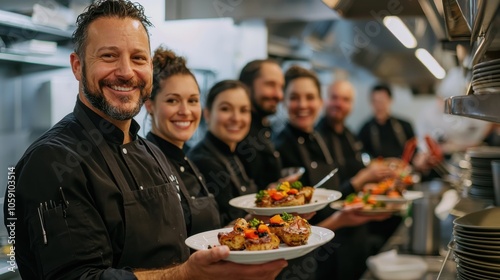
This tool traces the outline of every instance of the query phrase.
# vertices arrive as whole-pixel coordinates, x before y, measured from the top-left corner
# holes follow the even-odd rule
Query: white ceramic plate
[[[291,213],[296,213],[300,214],[309,213],[323,209],[327,204],[338,199],[343,195],[337,191],[319,188],[314,191],[314,193],[310,203],[308,204],[297,206],[271,207],[257,207],[255,204],[255,198],[256,194],[250,194],[234,198],[229,201],[229,204],[237,208],[243,209],[250,214],[272,216],[270,215],[280,214],[284,212]]]
[[[406,204],[402,204],[396,203],[398,204],[394,204],[395,208],[384,208],[366,209],[362,209],[356,210],[360,213],[366,215],[370,215],[400,213],[407,209]],[[340,200],[342,201],[337,201],[330,203],[330,207],[337,210],[343,210],[344,206],[344,200]]]
[[[280,259],[284,259],[288,260],[300,257],[312,251],[316,248],[330,241],[334,236],[334,232],[326,228],[311,226],[312,233],[311,234],[306,245],[290,247],[282,243],[278,249],[258,251],[231,251],[228,258],[224,260],[243,264],[258,264]],[[197,234],[190,237],[185,240],[186,245],[191,248],[197,250],[201,250],[208,249],[209,246],[220,245],[217,236],[219,232],[229,232],[233,230],[232,228],[223,228]]]

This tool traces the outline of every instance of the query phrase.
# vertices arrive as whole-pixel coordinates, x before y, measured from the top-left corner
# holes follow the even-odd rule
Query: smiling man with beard
[[[133,119],[152,90],[152,65],[147,27],[151,25],[139,4],[118,0],[104,0],[93,3],[77,18],[77,28],[73,36],[76,51],[69,56],[73,73],[79,84],[79,92],[74,111],[59,122],[31,145],[16,166],[15,191],[6,193],[5,198],[15,198],[15,212],[4,203],[4,222],[15,235],[15,257],[22,279],[221,279],[221,275],[230,279],[273,279],[286,264],[284,259],[260,265],[242,265],[221,261],[230,254],[226,245],[197,252],[190,256],[185,243],[186,233],[176,172],[171,168],[161,151],[154,145],[138,136],[139,126]]]
[[[250,130],[247,136],[238,144],[237,151],[239,157],[244,166],[246,171],[260,189],[266,189],[269,184],[276,182],[281,178],[281,164],[279,152],[275,150],[274,146],[271,140],[273,132],[268,118],[272,115],[276,113],[278,105],[283,99],[283,94],[284,76],[280,66],[277,62],[271,59],[266,59],[262,60],[254,60],[246,64],[241,71],[239,79],[242,82],[250,89],[250,94],[252,105],[252,117]]]

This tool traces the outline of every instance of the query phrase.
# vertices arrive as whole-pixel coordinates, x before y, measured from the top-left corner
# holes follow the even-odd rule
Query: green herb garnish
[[[255,228],[257,228],[259,224],[263,223],[263,222],[255,218],[254,218],[248,222],[249,226]]]
[[[266,195],[267,197],[267,191],[265,190],[260,190],[256,195],[256,199],[257,201],[261,201]]]
[[[352,193],[350,194],[346,197],[345,202],[349,203],[353,202],[357,195],[358,194]]]
[[[291,188],[297,189],[300,190],[302,189],[303,185],[300,181],[296,181],[292,183],[291,184]]]
[[[289,214],[285,212],[284,212],[280,215],[281,217],[284,221],[289,221],[293,220],[293,215]]]

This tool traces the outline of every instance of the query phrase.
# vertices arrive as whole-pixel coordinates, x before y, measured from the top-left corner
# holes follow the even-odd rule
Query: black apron
[[[370,127],[370,135],[373,148],[374,152],[379,155],[382,154],[382,144],[380,141],[380,133],[375,120],[374,119]],[[392,118],[391,118],[387,121],[389,121],[392,128],[399,144],[401,149],[404,147],[407,140],[404,130],[401,124],[396,120]]]
[[[189,258],[189,251],[184,242],[187,235],[180,203],[180,196],[176,190],[176,176],[166,174],[174,174],[164,161],[159,160],[161,155],[140,137],[139,139],[146,147],[160,167],[166,183],[156,186],[141,186],[138,190],[134,190],[125,180],[111,149],[105,141],[97,141],[94,137],[90,137],[103,156],[123,196],[123,209],[125,221],[125,238],[123,250],[119,259],[114,261],[113,266],[119,268],[129,266],[140,268],[160,268],[175,263],[181,263]],[[73,114],[88,132],[99,131],[83,111],[77,103]]]
[[[188,234],[192,235],[210,230],[222,228],[218,205],[213,195],[209,191],[202,179],[203,178],[194,164],[185,156],[185,161],[189,164],[197,180],[201,187],[201,192],[204,196],[199,197],[191,196],[187,188],[182,180],[179,183],[181,192],[189,206],[189,211],[184,211],[184,215],[190,215],[191,228]],[[160,147],[158,141],[153,137],[147,139],[159,147]],[[168,157],[167,160],[171,160]]]
[[[325,158],[326,164],[319,163],[319,164],[311,159],[310,154],[307,148],[304,144],[305,140],[302,136],[296,137],[289,128],[285,128],[286,135],[295,141],[296,141],[300,159],[303,163],[309,177],[310,184],[316,184],[334,169],[335,165],[332,157],[322,137],[315,131],[310,134],[317,143],[321,150]],[[326,188],[338,190],[339,185],[339,181],[338,176],[334,176],[328,184],[328,182],[323,186]],[[329,186],[335,186],[335,188],[327,187]]]
[[[211,139],[206,139],[205,143],[213,154],[217,157],[218,161],[219,160],[223,163],[230,175],[230,179],[233,184],[236,188],[239,196],[243,195],[257,192],[257,186],[253,183],[251,179],[249,179],[241,162],[237,156],[234,156],[234,159],[239,169],[244,180],[248,182],[248,186],[241,182],[239,178],[232,167],[228,159],[223,155],[220,152],[210,140]]]
[[[209,230],[221,228],[222,226],[218,205],[213,195],[209,191],[202,179],[203,178],[193,163],[186,157],[186,161],[190,166],[199,182],[202,187],[203,197],[189,197],[189,193],[183,183],[181,183],[181,190],[184,196],[188,197],[187,201],[189,205],[191,213],[191,235]]]

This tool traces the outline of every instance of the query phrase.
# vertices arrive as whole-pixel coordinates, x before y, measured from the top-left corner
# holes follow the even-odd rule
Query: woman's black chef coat
[[[246,214],[244,210],[233,207],[229,205],[229,201],[233,198],[243,195],[257,192],[257,188],[253,181],[247,176],[243,166],[237,155],[231,151],[227,145],[208,131],[203,139],[197,145],[190,149],[188,156],[204,176],[208,190],[213,193],[218,204],[223,224],[227,224],[238,218],[244,218]]]
[[[333,157],[330,152],[324,139],[320,136],[318,132],[308,133],[302,131],[288,124],[276,139],[276,146],[281,155],[284,167],[297,166],[301,166],[305,167],[306,171],[300,180],[305,185],[314,185],[337,166],[333,161]],[[355,266],[363,268],[367,255],[368,246],[365,246],[367,235],[365,226],[359,226],[340,229],[335,232],[336,236],[330,243],[323,246],[320,250],[324,250],[322,254],[326,254],[327,258],[323,258],[319,260],[316,272],[316,279],[332,279],[336,280],[353,279],[353,275],[364,272],[364,269],[358,270]],[[340,190],[344,197],[353,191],[352,186],[348,184],[344,186],[339,184],[339,178],[335,176],[322,186],[327,189]],[[319,223],[333,214],[336,211],[327,206],[318,212],[310,221],[312,225]],[[329,252],[327,255],[324,251]]]
[[[192,164],[183,151],[183,150],[151,132],[146,135],[147,139],[157,145],[177,172],[181,180],[180,184],[183,197],[183,201],[187,202],[185,206],[183,203],[184,216],[188,233],[189,236],[206,231],[221,228],[220,216],[217,204],[213,195],[207,189],[201,174],[193,163]]]
[[[317,183],[335,168],[337,168],[321,136],[316,132],[310,133],[304,132],[294,127],[288,123],[275,139],[276,148],[280,153],[282,161],[283,167],[304,167],[306,171],[300,179],[304,186],[312,186]],[[334,212],[332,208],[327,207],[317,212],[317,213],[310,222],[314,224],[323,220]],[[321,187],[333,190],[339,190],[339,183],[338,179],[335,175]]]
[[[139,125],[133,120],[130,130],[133,141],[122,145],[124,136],[121,130],[105,120],[78,101],[73,112],[67,116],[33,143],[23,156],[16,167],[16,259],[22,279],[136,279],[130,268],[158,268],[185,261],[189,256],[189,250],[184,244],[186,231],[174,173],[168,165],[164,156],[158,148],[137,136]]]

